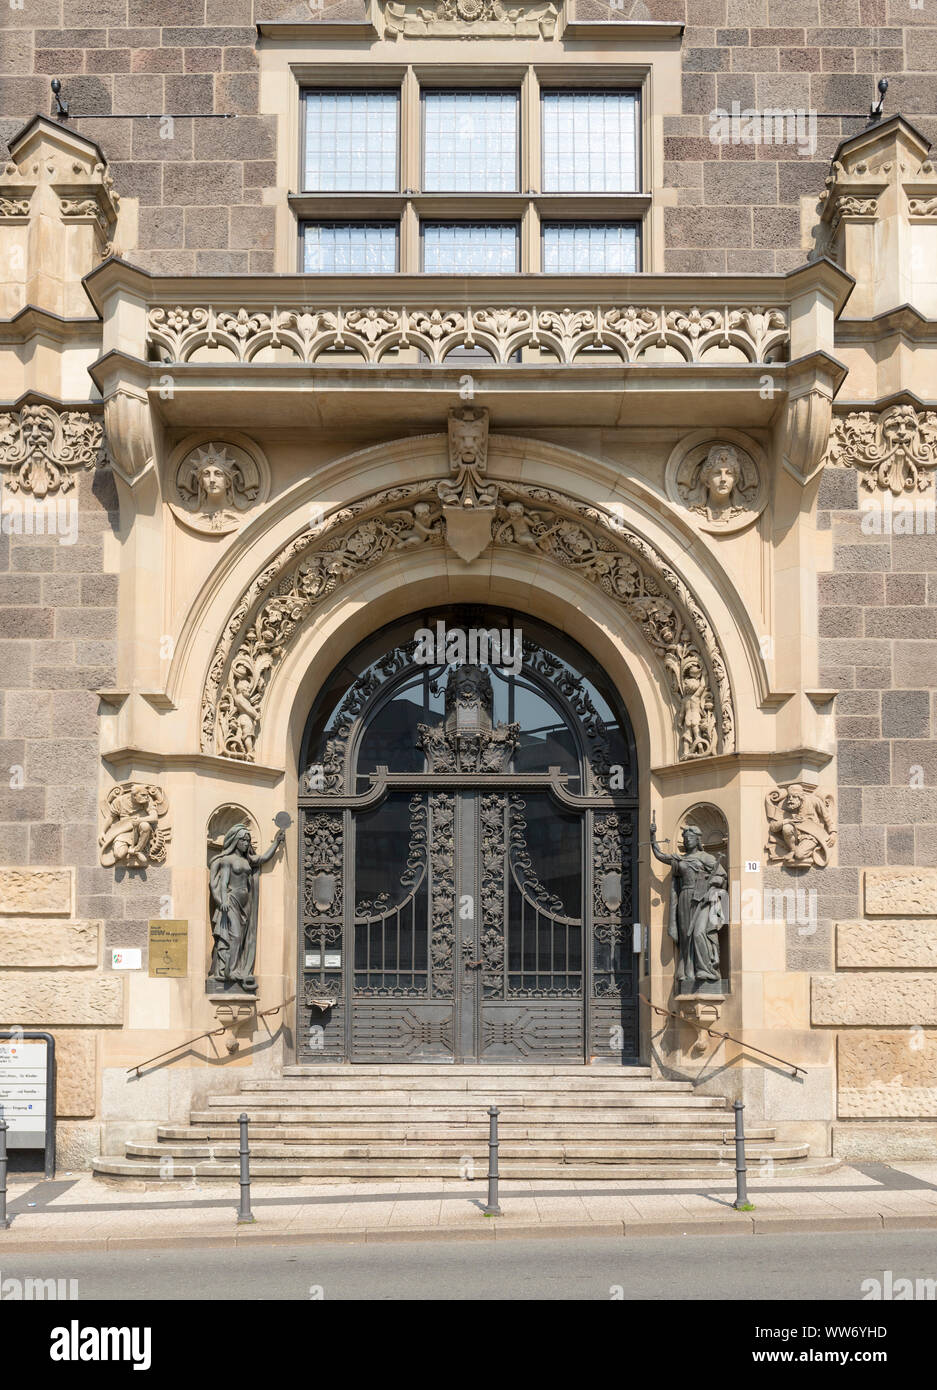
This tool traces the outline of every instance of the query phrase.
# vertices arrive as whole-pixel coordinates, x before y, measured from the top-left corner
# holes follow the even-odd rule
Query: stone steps
[[[488,1142],[476,1135],[466,1140],[414,1140],[398,1141],[376,1138],[355,1142],[328,1139],[318,1142],[263,1141],[249,1140],[252,1161],[281,1158],[310,1159],[399,1159],[414,1158],[445,1161],[455,1177],[461,1159],[470,1156],[478,1162],[487,1162]],[[563,1162],[698,1157],[705,1159],[734,1158],[734,1145],[703,1138],[667,1140],[657,1138],[609,1140],[584,1140],[571,1137],[565,1141],[537,1140],[538,1159],[558,1158]],[[127,1157],[224,1160],[238,1157],[238,1144],[227,1142],[126,1144]],[[746,1156],[753,1162],[769,1156],[778,1161],[807,1157],[807,1146],[754,1143],[746,1144]],[[526,1159],[530,1150],[530,1143],[523,1138],[500,1141],[499,1160]]]
[[[358,1124],[346,1123],[344,1116],[341,1123],[323,1122],[317,1125],[276,1125],[254,1124],[250,1126],[250,1142],[274,1140],[288,1142],[335,1140],[352,1142],[378,1140],[457,1140],[465,1144],[486,1136],[477,1119],[439,1124],[416,1124],[403,1121],[380,1121],[365,1117]],[[608,1123],[601,1120],[589,1125],[557,1123],[499,1122],[499,1136],[504,1139],[555,1140],[568,1141],[578,1136],[585,1140],[649,1139],[683,1139],[698,1136],[719,1142],[734,1130],[730,1121],[689,1116],[684,1124],[671,1124],[670,1120],[636,1124],[631,1122]],[[236,1142],[239,1128],[236,1124],[200,1124],[195,1125],[159,1126],[156,1137],[162,1142]],[[769,1140],[775,1138],[775,1130],[768,1126],[747,1126],[746,1139]]]
[[[487,1174],[488,1106],[498,1105],[501,1173],[508,1178],[617,1180],[731,1176],[734,1169],[734,1114],[723,1097],[695,1094],[691,1082],[651,1078],[649,1068],[550,1066],[361,1065],[313,1064],[285,1068],[282,1077],[244,1078],[237,1092],[211,1095],[190,1112],[188,1123],[160,1125],[156,1141],[131,1141],[122,1156],[105,1156],[95,1162],[95,1173],[113,1182],[234,1181],[238,1175],[238,1115],[248,1114],[252,1177],[258,1181],[375,1180],[398,1178],[457,1179],[467,1158],[477,1178]],[[777,1140],[774,1128],[762,1122],[748,1124],[746,1151],[753,1166],[766,1159],[800,1170],[810,1162],[807,1144]]]
[[[460,1095],[473,1094],[485,1096],[490,1092],[509,1091],[517,1094],[542,1093],[546,1081],[551,1094],[658,1094],[662,1084],[647,1078],[632,1078],[613,1073],[605,1077],[582,1072],[576,1077],[553,1077],[477,1074],[453,1076],[451,1068],[448,1075],[413,1079],[406,1089],[407,1094],[433,1095],[443,1093]],[[249,1080],[242,1083],[239,1094],[304,1095],[312,1097],[334,1093],[344,1095],[359,1093],[375,1096],[385,1092],[401,1092],[401,1078],[382,1076],[368,1077],[335,1075],[312,1078],[285,1078],[281,1080]],[[669,1082],[667,1086],[667,1094],[693,1093],[691,1082]]]
[[[682,1160],[638,1159],[630,1160],[563,1163],[555,1159],[545,1160],[535,1158],[507,1159],[499,1166],[502,1179],[652,1181],[686,1179],[731,1179],[734,1171],[731,1158],[715,1155],[704,1162],[700,1156]],[[252,1159],[251,1171],[254,1181],[294,1183],[301,1180],[357,1180],[367,1182],[377,1179],[408,1178],[457,1179],[451,1159],[342,1159]],[[236,1159],[213,1163],[207,1160],[172,1162],[171,1175],[157,1159],[101,1158],[95,1161],[95,1173],[105,1178],[132,1179],[150,1186],[196,1179],[202,1182],[222,1181],[236,1184],[239,1171]],[[837,1160],[807,1160],[805,1146],[797,1149],[798,1157],[778,1160],[779,1166],[794,1172],[816,1174],[830,1172],[839,1166]],[[477,1192],[484,1196],[485,1164],[476,1167]]]
[[[332,1062],[328,1063],[285,1065],[282,1070],[282,1079],[319,1077],[354,1076],[369,1079],[378,1076],[388,1076],[396,1079],[418,1077],[424,1080],[437,1075],[452,1077],[458,1075],[498,1076],[579,1077],[600,1076],[607,1079],[618,1077],[628,1079],[651,1078],[651,1070],[648,1066],[608,1064],[598,1064],[588,1067],[576,1063],[556,1064],[509,1063],[432,1063],[372,1064]],[[666,1081],[655,1083],[669,1086],[684,1083]],[[243,1084],[266,1084],[262,1080]]]
[[[245,1111],[250,1115],[273,1110],[287,1112],[356,1109],[403,1109],[410,1113],[430,1109],[478,1109],[484,1111],[492,1104],[507,1108],[568,1108],[578,1109],[685,1108],[703,1110],[726,1110],[725,1102],[721,1098],[683,1093],[672,1095],[649,1091],[637,1094],[614,1091],[577,1093],[527,1092],[491,1088],[478,1096],[449,1091],[425,1093],[360,1089],[353,1091],[295,1095],[285,1092],[242,1092],[231,1095],[215,1095],[208,1098],[209,1113],[215,1114],[226,1111]]]

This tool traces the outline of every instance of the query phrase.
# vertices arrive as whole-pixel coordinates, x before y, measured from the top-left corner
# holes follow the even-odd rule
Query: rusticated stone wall
[[[117,607],[117,502],[110,473],[100,470],[76,474],[74,528],[58,534],[0,533],[0,709],[3,721],[0,749],[0,981],[0,1027],[47,1028],[57,1039],[59,1166],[85,1168],[100,1149],[100,1082],[96,1072],[99,1029],[120,1027],[125,1021],[125,975],[111,970],[109,952],[114,947],[145,947],[148,919],[160,915],[160,895],[168,891],[169,871],[165,867],[117,873],[99,865],[99,690],[113,687],[116,677]]]
[[[814,975],[811,984],[811,1022],[814,1027],[837,1031],[837,1113],[833,1128],[833,1153],[852,1159],[925,1158],[932,1154],[937,1125],[937,918],[934,914],[937,868],[867,870],[863,876],[862,920],[840,922],[835,925],[835,973]],[[879,915],[887,905],[889,918]]]
[[[264,189],[275,184],[274,118],[259,115],[255,24],[262,19],[365,18],[363,0],[337,0],[312,9],[301,0],[29,0],[22,9],[0,8],[0,138],[7,138],[36,112],[51,112],[50,77],[60,76],[74,108],[108,113],[173,112],[179,115],[171,139],[163,139],[156,121],[82,121],[77,128],[104,148],[120,193],[141,200],[140,241],[132,259],[151,270],[172,273],[260,273],[273,269],[273,209],[264,203]],[[667,270],[758,273],[789,269],[803,260],[800,198],[817,196],[839,139],[860,129],[865,121],[820,120],[816,148],[804,154],[795,145],[711,143],[712,113],[719,110],[799,109],[867,113],[879,75],[889,75],[888,111],[899,110],[937,141],[937,19],[931,6],[913,9],[906,0],[623,0],[578,0],[576,14],[583,19],[650,18],[684,23],[682,114],[665,117],[665,182],[677,195],[665,218]],[[192,121],[186,116],[206,111],[239,113],[237,122]]]

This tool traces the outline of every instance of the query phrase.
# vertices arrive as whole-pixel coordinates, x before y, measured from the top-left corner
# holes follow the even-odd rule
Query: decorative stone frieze
[[[498,0],[436,0],[436,4],[421,5],[410,0],[386,0],[383,9],[385,36],[393,38],[491,38],[514,37],[552,39],[556,36],[559,7],[550,2],[533,4],[522,2],[506,7]]]
[[[787,309],[777,307],[685,306],[601,306],[580,310],[517,306],[477,307],[462,304],[431,308],[379,307],[335,308],[155,307],[148,314],[148,340],[163,362],[187,362],[204,347],[227,350],[234,362],[262,361],[275,349],[280,361],[287,352],[300,362],[315,362],[331,349],[352,350],[367,362],[377,362],[399,348],[417,347],[431,363],[440,363],[454,347],[486,348],[498,364],[507,364],[521,347],[541,348],[560,364],[603,362],[594,349],[607,347],[625,362],[635,362],[671,347],[681,360],[699,362],[710,350],[735,347],[749,363],[775,360],[785,349],[790,339]]]
[[[101,864],[105,867],[118,866],[143,868],[150,864],[161,864],[165,861],[172,830],[158,822],[168,813],[168,801],[161,788],[153,784],[125,782],[116,785],[108,792],[102,804],[102,813],[105,823],[99,842]]]
[[[762,452],[754,442],[732,430],[715,434],[711,431],[697,431],[682,440],[670,455],[665,476],[667,494],[674,504],[691,512],[699,529],[716,534],[738,531],[751,524],[766,506],[765,464]]]
[[[198,532],[216,536],[225,535],[239,528],[248,516],[263,504],[269,493],[269,469],[259,447],[245,436],[234,434],[197,443],[183,443],[170,461],[171,511],[187,527]]]
[[[495,545],[518,546],[551,559],[602,588],[632,619],[659,661],[671,693],[681,760],[735,750],[735,715],[724,655],[698,600],[656,549],[612,514],[549,489],[498,482],[493,537]],[[230,617],[211,661],[202,700],[202,751],[254,762],[265,694],[273,674],[299,629],[322,599],[393,552],[443,545],[447,522],[435,499],[436,485],[429,483],[391,489],[343,509],[300,534],[252,583]]]
[[[768,841],[764,849],[769,863],[782,864],[789,868],[825,867],[828,862],[828,851],[834,846],[836,837],[833,821],[833,795],[816,792],[816,784],[804,782],[783,783],[766,796],[765,807],[768,824]]]
[[[864,876],[864,912],[870,916],[937,917],[937,868],[928,866],[866,869]]]
[[[24,493],[39,499],[57,492],[66,492],[74,487],[75,472],[91,469],[104,461],[103,425],[100,418],[81,411],[61,411],[47,404],[25,405],[19,412],[0,414],[0,474],[5,489],[12,493]]]
[[[826,462],[833,466],[852,467],[860,473],[862,487],[870,491],[888,491],[897,496],[910,492],[927,490],[931,485],[937,464],[937,411],[917,411],[911,404],[898,404],[880,413],[868,411],[855,412],[837,417],[834,421]]]
[[[825,178],[825,189],[820,195],[821,211],[821,228],[814,257],[828,253],[836,239],[843,219],[873,220],[878,212],[878,199],[888,186],[893,161],[879,163],[873,170],[867,158],[847,152],[842,160],[833,161],[830,174]]]

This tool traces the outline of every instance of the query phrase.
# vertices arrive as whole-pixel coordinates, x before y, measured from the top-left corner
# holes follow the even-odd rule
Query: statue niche
[[[655,859],[672,867],[669,910],[668,933],[676,946],[675,997],[705,994],[722,996],[724,992],[724,969],[720,936],[729,919],[728,878],[724,855],[710,853],[704,846],[704,831],[698,824],[686,823],[680,834],[682,854],[668,854],[662,851],[656,839],[656,820],[651,820],[650,843]],[[721,813],[710,807],[694,807],[693,812],[712,812],[721,819]]]
[[[256,959],[260,869],[274,857],[285,839],[285,825],[290,821],[285,812],[277,816],[278,831],[270,846],[261,855],[256,852],[250,829],[244,821],[238,821],[225,830],[220,850],[210,862],[211,925],[214,943],[206,988],[208,995],[232,993],[257,994],[257,983],[254,972]]]

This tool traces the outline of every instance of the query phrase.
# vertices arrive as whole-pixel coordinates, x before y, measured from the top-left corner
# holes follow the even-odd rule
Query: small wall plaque
[[[149,933],[148,974],[154,978],[182,978],[188,975],[188,921],[175,919],[155,919],[148,922]]]

